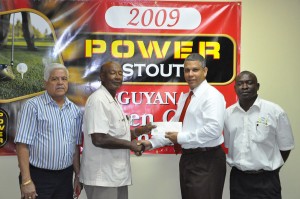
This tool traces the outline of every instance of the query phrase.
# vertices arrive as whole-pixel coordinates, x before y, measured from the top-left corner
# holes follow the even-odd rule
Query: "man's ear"
[[[206,77],[208,72],[208,68],[206,67],[204,67],[203,71],[204,69],[204,76]]]
[[[260,86],[259,82],[258,84],[257,82],[257,90],[259,90]]]

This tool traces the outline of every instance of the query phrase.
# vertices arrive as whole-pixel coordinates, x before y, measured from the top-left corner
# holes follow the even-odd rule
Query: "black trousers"
[[[56,171],[57,170],[51,170],[41,169],[30,165],[30,170],[31,178],[35,185],[37,194],[38,194],[37,199],[73,199],[73,166],[71,166],[65,169]],[[21,180],[21,176],[20,179],[18,180]]]
[[[188,154],[184,154],[181,156],[179,168],[180,170],[180,182],[182,199],[222,199],[223,190],[226,172],[226,158],[223,149],[220,147],[213,150],[193,153]]]
[[[234,167],[233,167],[230,174],[230,199],[281,199],[281,188],[279,174],[279,170],[271,171],[266,171],[261,173],[253,174],[246,173],[241,171]]]

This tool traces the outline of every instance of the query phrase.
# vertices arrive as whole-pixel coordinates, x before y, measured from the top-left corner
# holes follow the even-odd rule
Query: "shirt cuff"
[[[181,145],[185,143],[187,143],[188,136],[187,138],[188,133],[180,132],[177,134],[177,140],[178,144],[182,144]]]
[[[152,149],[158,148],[161,147],[168,145],[171,145],[172,143],[171,141],[163,137],[154,137],[154,136],[150,139],[149,140],[152,145]]]

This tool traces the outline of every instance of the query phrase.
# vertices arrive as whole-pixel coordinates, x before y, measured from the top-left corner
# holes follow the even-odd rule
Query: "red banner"
[[[98,75],[101,64],[109,60],[119,61],[123,66],[124,82],[116,97],[122,105],[124,110],[131,118],[133,128],[151,122],[169,121],[176,109],[176,103],[181,94],[188,91],[188,87],[184,80],[183,73],[183,61],[192,52],[199,53],[207,59],[208,74],[206,80],[224,94],[228,106],[236,101],[233,82],[240,65],[241,2],[155,1],[133,1],[99,0],[73,1],[1,0],[0,5],[0,99],[0,155],[15,155],[15,150],[13,141],[16,130],[18,111],[26,100],[43,92],[43,68],[45,64],[55,61],[60,62],[67,66],[70,72],[70,81],[68,97],[79,106],[83,108],[87,98],[99,85]],[[168,147],[164,147],[147,153],[170,154],[174,150]],[[138,139],[148,139],[150,135],[145,135]]]

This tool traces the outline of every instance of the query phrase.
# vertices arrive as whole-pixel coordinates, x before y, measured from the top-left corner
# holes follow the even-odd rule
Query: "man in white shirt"
[[[225,154],[221,146],[224,140],[222,133],[224,122],[226,103],[222,94],[215,88],[208,84],[206,77],[208,69],[204,58],[200,55],[196,53],[191,53],[186,59],[184,63],[184,77],[190,88],[193,93],[185,115],[183,119],[182,132],[167,132],[165,138],[161,137],[155,137],[149,140],[140,142],[148,149],[160,147],[171,144],[180,144],[182,148],[182,155],[180,161],[180,178],[181,194],[183,199],[221,199],[222,195],[226,171],[226,159]],[[181,96],[178,102],[178,106],[175,114],[170,122],[176,122],[181,121],[181,114],[184,110],[185,102],[188,97],[189,92]]]
[[[149,133],[154,126],[149,123],[145,126],[130,130],[128,118],[125,114],[116,98],[117,90],[121,87],[123,80],[123,71],[121,65],[116,62],[107,62],[102,65],[100,71],[101,86],[88,99],[86,103],[83,122],[84,140],[84,146],[80,170],[80,182],[83,182],[88,199],[128,199],[128,185],[132,184],[131,176],[130,157],[130,150],[140,154],[143,150],[143,147],[137,145],[135,138],[144,133]]]
[[[224,129],[225,145],[228,149],[227,163],[232,167],[230,178],[230,191],[231,199],[252,198],[281,199],[281,188],[279,176],[279,171],[289,156],[290,150],[294,148],[294,141],[291,127],[287,115],[281,107],[271,102],[259,98],[257,93],[259,86],[256,75],[248,71],[243,71],[236,77],[235,84],[235,91],[239,99],[238,102],[227,108]]]

